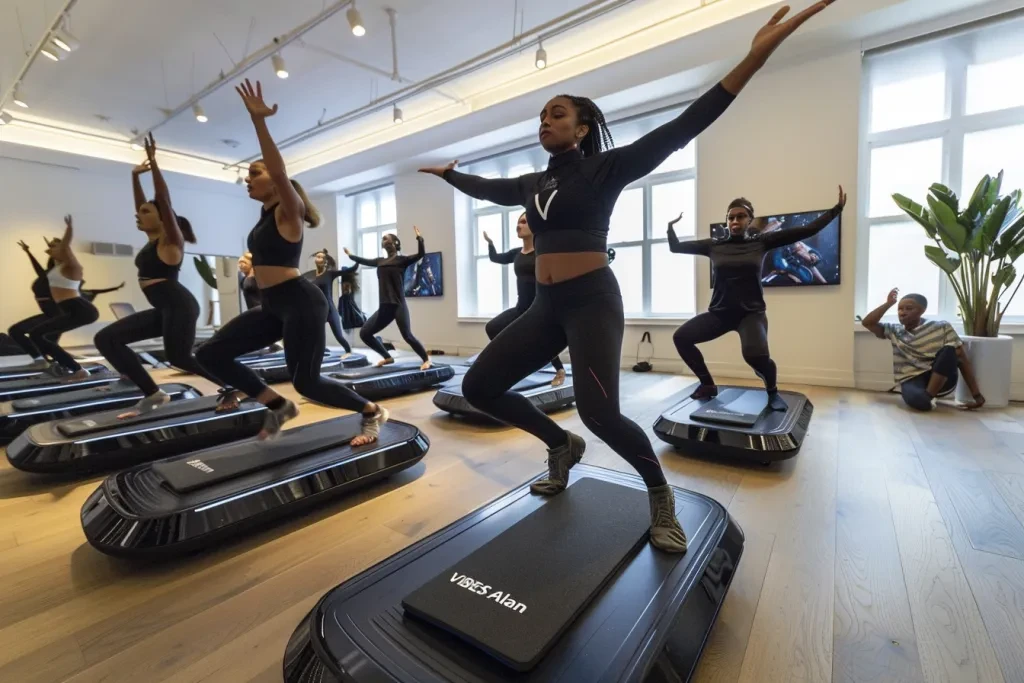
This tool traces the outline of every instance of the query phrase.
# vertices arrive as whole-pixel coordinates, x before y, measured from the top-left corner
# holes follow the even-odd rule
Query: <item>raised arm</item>
[[[65,231],[61,239],[61,250],[63,258],[62,273],[67,277],[74,279],[82,279],[82,267],[72,249],[73,233],[72,215],[65,215]],[[67,268],[67,273],[63,272]]]
[[[459,161],[455,160],[446,166],[420,168],[419,172],[431,174],[438,176],[460,191],[474,198],[505,206],[519,206],[525,203],[525,188],[529,186],[530,179],[535,178],[537,174],[529,174],[516,178],[497,178],[491,179],[462,173],[454,170]]]
[[[150,171],[150,163],[148,159],[144,162],[132,169],[132,182],[134,202],[136,211],[147,201],[145,195],[141,182],[141,176]]]
[[[368,267],[377,267],[382,259],[378,258],[373,259],[369,259],[352,254],[347,247],[344,249],[344,253],[353,261],[358,265],[362,265]]]
[[[405,266],[416,262],[423,258],[425,254],[425,242],[417,226],[414,226],[415,235],[418,245],[418,249],[416,254],[404,257]]]
[[[794,243],[812,237],[826,227],[838,216],[842,213],[846,203],[847,196],[840,185],[839,190],[839,200],[835,206],[810,223],[803,226],[773,231],[769,233],[763,233],[758,237],[765,245],[767,250]]]
[[[489,260],[494,263],[505,265],[514,263],[515,257],[522,250],[519,248],[514,248],[506,252],[499,254],[495,248],[493,242],[488,241],[488,246]]]
[[[894,288],[889,293],[885,303],[870,312],[862,318],[861,322],[862,326],[871,331],[876,337],[885,339],[885,328],[880,322],[882,318],[891,307],[897,303],[898,299],[898,289]]]
[[[259,142],[263,162],[280,198],[279,210],[281,214],[278,224],[278,228],[282,235],[293,242],[297,242],[302,236],[304,218],[307,210],[298,192],[292,184],[288,176],[283,158],[269,131],[266,119],[277,113],[278,105],[268,106],[263,99],[261,83],[257,81],[255,89],[247,78],[244,83],[236,88],[250,114]]]
[[[705,239],[681,241],[677,238],[674,228],[675,224],[681,219],[683,214],[682,214],[674,220],[669,222],[667,231],[670,252],[675,253],[708,256],[710,253],[710,247],[713,241],[710,239]]]
[[[168,187],[156,160],[156,147],[154,138],[151,133],[145,140],[145,148],[153,177],[155,196],[155,202],[163,224],[163,234],[158,245],[158,251],[164,249],[166,253],[159,253],[161,259],[168,263],[177,263],[182,260],[185,240],[172,206]]]
[[[29,259],[37,276],[42,276],[46,274],[46,271],[31,252],[27,244],[23,241],[19,241],[18,243],[25,252]]]

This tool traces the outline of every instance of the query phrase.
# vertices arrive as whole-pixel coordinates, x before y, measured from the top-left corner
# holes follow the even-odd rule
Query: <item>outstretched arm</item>
[[[61,239],[61,248],[64,258],[64,265],[71,273],[64,276],[71,278],[81,279],[82,275],[82,267],[72,249],[73,231],[72,218],[70,214],[65,217],[65,231]]]
[[[710,247],[713,241],[710,239],[700,239],[680,241],[677,236],[674,229],[675,224],[681,219],[683,214],[680,214],[678,218],[668,223],[668,239],[670,252],[675,253],[708,256],[710,253]]]
[[[498,253],[494,246],[493,242],[488,241],[488,248],[489,260],[494,263],[505,265],[514,263],[515,257],[522,250],[518,248],[515,248],[503,253]]]
[[[358,265],[361,265],[369,267],[377,267],[381,260],[380,258],[370,259],[358,256],[351,253],[347,247],[343,251],[348,257]]]
[[[132,169],[132,182],[134,202],[136,211],[146,202],[145,194],[141,184],[141,176],[150,171],[150,162],[148,159],[144,162]]]
[[[23,241],[19,241],[18,243],[25,252],[29,259],[37,276],[41,276],[46,274],[46,271],[31,252],[27,244]]]
[[[523,205],[525,201],[525,192],[523,188],[528,186],[528,179],[536,176],[536,174],[529,174],[516,178],[497,178],[491,179],[462,173],[454,170],[459,161],[456,160],[443,167],[428,167],[419,169],[419,172],[432,174],[442,178],[458,190],[472,197],[504,206],[512,206]]]
[[[838,216],[843,212],[847,200],[847,196],[840,185],[839,190],[839,201],[834,207],[807,225],[798,227],[772,231],[771,233],[762,233],[759,238],[765,245],[768,250],[787,245],[812,237],[826,227]]]
[[[120,290],[126,285],[123,281],[121,284],[115,287],[108,288],[102,289],[82,289],[81,291],[85,293],[94,298],[99,295],[108,293]]]
[[[415,235],[418,245],[418,250],[416,254],[404,257],[406,265],[417,262],[423,258],[425,254],[425,242],[417,226],[414,226]]]
[[[868,313],[861,321],[862,326],[871,331],[877,338],[885,339],[885,328],[880,322],[882,318],[891,307],[897,303],[898,299],[898,289],[894,288],[889,293],[885,303]]]
[[[145,140],[145,147],[153,177],[156,204],[160,214],[163,226],[163,235],[157,249],[170,247],[169,254],[161,254],[161,258],[169,257],[164,261],[170,263],[176,263],[180,261],[183,255],[184,243],[184,237],[173,211],[168,187],[156,160],[156,147],[154,138],[151,133]]]

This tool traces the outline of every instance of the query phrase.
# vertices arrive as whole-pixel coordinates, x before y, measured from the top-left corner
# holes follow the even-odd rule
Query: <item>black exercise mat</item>
[[[472,553],[407,596],[401,603],[407,612],[451,632],[520,672],[532,669],[607,582],[646,539],[650,523],[647,495],[638,489],[588,478],[578,481]]]
[[[212,414],[219,403],[220,397],[215,395],[189,400],[172,402],[155,410],[149,411],[137,416],[123,419],[117,417],[123,410],[102,412],[60,422],[56,428],[61,435],[71,438],[75,438],[116,428],[130,428],[149,423],[180,417],[190,416],[208,412]],[[262,409],[262,405],[254,401],[246,400],[239,403],[239,410],[230,414],[252,409]]]
[[[768,402],[766,392],[762,389],[728,389],[721,392],[718,397],[707,402],[700,408],[690,413],[693,419],[710,422],[716,422],[750,427],[754,425],[767,406]]]

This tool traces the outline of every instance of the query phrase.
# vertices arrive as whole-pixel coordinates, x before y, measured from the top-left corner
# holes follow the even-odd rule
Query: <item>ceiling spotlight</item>
[[[193,105],[192,109],[195,117],[198,122],[203,123],[207,122],[208,118],[205,113],[201,105],[198,102]]]
[[[271,56],[273,68],[277,76],[282,79],[287,79],[289,75],[284,59],[279,53],[275,53]]]
[[[62,27],[55,32],[52,38],[54,44],[60,49],[68,53],[75,51],[80,45],[80,43],[67,29]]]
[[[393,105],[393,121],[395,124],[399,124],[403,123],[403,114],[401,109],[397,105]]]
[[[19,89],[16,85],[12,97],[12,101],[17,105],[23,108],[28,108],[29,106],[26,100],[24,100],[20,93]]]
[[[12,122],[14,118],[10,114],[6,112],[0,111],[0,125],[6,125]]]
[[[346,16],[353,34],[358,37],[365,35],[366,30],[359,12],[354,4],[346,11]]]
[[[40,54],[49,59],[56,62],[61,60],[64,53],[51,43],[46,43],[40,50]]]
[[[535,59],[535,65],[537,69],[542,69],[546,68],[548,60],[547,54],[545,50],[541,45],[536,52]]]

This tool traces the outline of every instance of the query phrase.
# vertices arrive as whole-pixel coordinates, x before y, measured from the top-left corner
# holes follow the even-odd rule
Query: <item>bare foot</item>
[[[344,360],[352,356],[352,354],[351,352],[347,352],[341,356],[341,360]]]
[[[556,371],[555,376],[551,383],[551,386],[556,387],[560,386],[565,383],[566,375],[564,368]]]
[[[432,367],[432,361],[428,359],[421,364],[420,369],[422,371],[424,371]]]
[[[241,392],[234,391],[230,392],[222,392],[215,410],[216,414],[231,412],[239,409],[241,397]]]
[[[64,383],[69,383],[86,379],[90,377],[90,373],[84,369],[80,369],[72,374],[63,378],[62,381]]]
[[[386,358],[381,360],[376,363],[376,367],[382,367],[389,364],[393,364],[395,362],[394,358]]]

